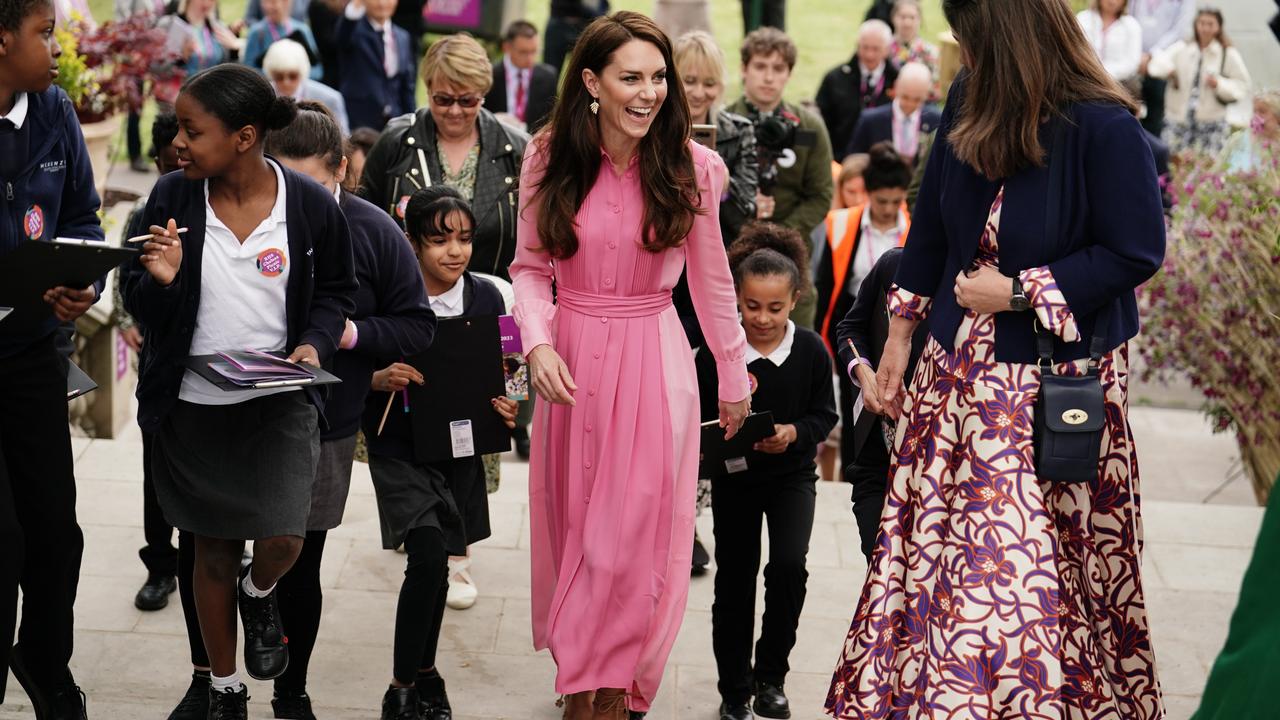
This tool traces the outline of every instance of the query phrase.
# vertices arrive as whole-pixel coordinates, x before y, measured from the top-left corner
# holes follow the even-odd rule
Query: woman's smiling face
[[[583,80],[600,105],[599,114],[602,134],[619,134],[630,139],[641,139],[646,135],[666,99],[668,92],[668,69],[661,51],[653,44],[640,40],[632,40],[618,47],[599,75],[587,69],[583,74]]]

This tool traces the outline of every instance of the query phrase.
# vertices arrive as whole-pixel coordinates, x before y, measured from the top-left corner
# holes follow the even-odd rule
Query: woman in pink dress
[[[530,492],[533,634],[536,648],[550,648],[558,667],[556,690],[566,696],[566,718],[626,718],[628,709],[646,712],[654,698],[683,616],[688,589],[699,438],[698,393],[693,359],[670,294],[687,262],[691,294],[719,374],[720,422],[729,436],[737,431],[750,406],[744,335],[736,316],[733,286],[718,225],[718,208],[728,171],[715,153],[689,141],[691,124],[682,86],[675,75],[669,39],[643,14],[623,12],[594,21],[578,40],[564,90],[548,128],[530,143],[522,170],[516,258],[510,269],[516,294],[514,313],[527,348],[533,383],[540,397],[531,432]]]

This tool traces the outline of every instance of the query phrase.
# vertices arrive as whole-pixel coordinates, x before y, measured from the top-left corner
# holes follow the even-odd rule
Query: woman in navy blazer
[[[1164,219],[1154,163],[1129,99],[1097,60],[1065,1],[944,0],[967,70],[953,85],[922,185],[913,223],[889,300],[890,326],[876,381],[880,402],[897,423],[891,469],[870,571],[827,698],[827,711],[836,718],[880,717],[899,710],[914,715],[1150,720],[1164,716],[1140,578],[1137,464],[1127,418],[1128,341],[1139,329],[1134,289],[1160,269],[1164,251]],[[1036,327],[1053,336],[1053,373],[1083,376],[1096,332],[1103,354],[1095,372],[1105,398],[1098,474],[1088,483],[1068,484],[1037,474],[1032,437],[1042,369],[1037,363]],[[902,383],[914,329],[927,319],[930,334],[906,396]]]

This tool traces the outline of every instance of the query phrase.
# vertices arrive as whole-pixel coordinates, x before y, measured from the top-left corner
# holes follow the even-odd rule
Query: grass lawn
[[[813,97],[824,74],[832,67],[851,58],[859,27],[871,0],[790,0],[788,10],[788,31],[799,46],[799,59],[785,97],[794,102]],[[741,6],[739,0],[710,0],[714,33],[726,56],[729,69],[725,99],[731,101],[741,95],[737,56],[742,36]],[[924,36],[931,40],[947,27],[938,0],[924,0]],[[549,10],[549,0],[527,0],[525,16],[540,27],[544,27]],[[220,8],[222,18],[234,19],[242,16],[247,0],[222,0]],[[653,0],[612,0],[613,9],[652,12]],[[112,18],[112,0],[89,0],[95,18],[100,21]],[[153,111],[150,107],[143,120],[144,145],[148,145],[147,136]],[[425,90],[419,86],[419,102],[425,100]]]

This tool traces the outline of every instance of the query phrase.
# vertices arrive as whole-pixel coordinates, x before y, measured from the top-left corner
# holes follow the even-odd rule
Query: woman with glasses
[[[271,44],[263,59],[263,71],[278,95],[292,97],[299,102],[309,100],[319,102],[330,110],[337,121],[344,138],[350,134],[346,104],[340,92],[320,82],[310,78],[311,64],[305,47],[294,40],[282,39]]]
[[[414,190],[441,183],[456,188],[472,207],[477,221],[469,270],[509,279],[508,266],[514,258],[517,187],[522,157],[529,137],[523,132],[503,125],[481,105],[492,83],[492,66],[482,46],[469,35],[461,34],[443,37],[431,46],[422,63],[421,74],[428,93],[428,106],[391,121],[367,157],[359,195],[387,211],[403,226],[405,207]]]

